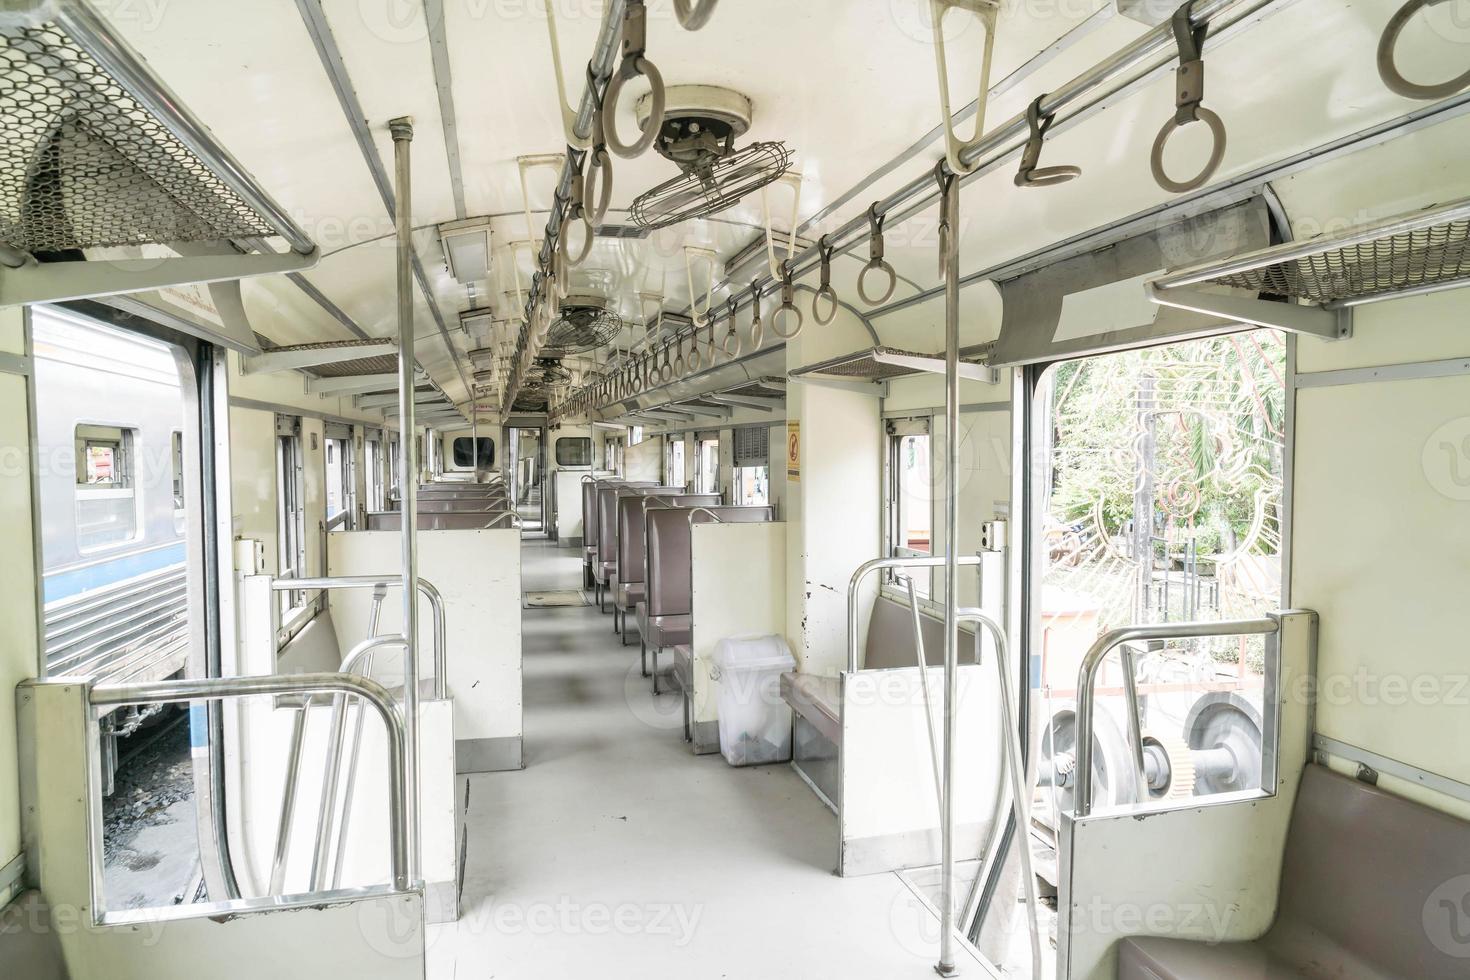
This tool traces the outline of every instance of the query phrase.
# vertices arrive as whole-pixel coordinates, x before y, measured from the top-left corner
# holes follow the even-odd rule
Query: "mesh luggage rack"
[[[1165,275],[1153,284],[1161,292],[1203,284],[1230,286],[1272,296],[1297,298],[1327,308],[1344,308],[1396,297],[1438,291],[1470,283],[1470,199],[1444,207],[1389,219],[1337,234],[1278,246]]]
[[[827,360],[792,371],[789,376],[795,380],[827,378],[849,381],[881,382],[926,373],[945,374],[945,363],[943,355],[927,355],[888,347],[878,346]],[[960,350],[959,377],[995,383],[995,371],[981,362],[991,346],[987,344]]]
[[[121,45],[102,34],[96,16],[79,5],[58,6],[55,22],[10,24],[0,29],[0,211],[0,239],[17,250],[45,253],[95,247],[249,238],[282,234],[282,217],[252,203],[218,169],[208,164],[180,136],[179,120],[163,120],[91,52],[98,49],[115,66],[126,60],[140,77],[147,71]]]

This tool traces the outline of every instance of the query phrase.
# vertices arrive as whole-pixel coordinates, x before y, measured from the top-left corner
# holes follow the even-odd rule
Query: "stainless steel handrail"
[[[1013,686],[1008,643],[1004,629],[984,611],[977,608],[956,608],[955,621],[972,623],[989,632],[996,645],[996,659],[1003,723],[1006,733],[1002,740],[1011,781],[1014,814],[1019,842],[1023,882],[1028,900],[1028,921],[1032,960],[1032,977],[1042,977],[1040,928],[1037,915],[1039,904],[1030,843],[1030,809],[1029,784],[1024,766],[1018,710],[1018,700]],[[989,872],[990,868],[982,868],[982,874]]]
[[[946,563],[945,557],[888,557],[873,559],[858,567],[850,579],[847,595],[848,625],[848,671],[859,671],[857,592],[863,580],[874,571],[887,568],[898,568],[943,567]],[[978,566],[981,562],[980,555],[960,555],[955,559],[958,566]]]
[[[936,800],[942,814],[944,798],[938,734],[933,716],[933,702],[929,676],[929,668],[922,633],[922,626],[915,582],[911,576],[903,575],[901,579],[908,595],[915,646],[916,659],[924,700],[925,719],[929,742],[935,782]],[[977,654],[980,649],[977,642]]]
[[[359,666],[363,661],[368,660],[377,650],[394,646],[406,646],[406,638],[400,634],[369,637],[353,647],[343,659],[341,667],[341,672],[363,674],[367,670]]]
[[[208,129],[149,68],[145,62],[111,31],[105,21],[84,2],[52,4],[54,21],[138,102],[226,184],[251,208],[268,221],[296,252],[306,255],[316,251],[316,246],[285,210],[262,189],[243,167],[213,136]]]
[[[1272,634],[1279,631],[1279,621],[1274,618],[1244,620],[1206,621],[1131,626],[1111,631],[1100,636],[1083,657],[1079,670],[1076,697],[1076,725],[1074,810],[1077,818],[1088,816],[1092,810],[1092,743],[1096,676],[1106,655],[1121,644],[1142,641],[1164,641],[1196,638]],[[1137,712],[1136,696],[1129,710]],[[1141,759],[1135,757],[1135,764],[1141,766]]]
[[[431,605],[434,636],[435,697],[442,700],[447,697],[447,616],[443,596],[432,583],[420,577],[417,581],[418,591],[428,599]],[[338,576],[302,579],[272,580],[272,591],[296,591],[376,588],[380,586],[389,587],[402,587],[401,577],[357,576]],[[347,662],[344,658],[342,670],[347,671]]]
[[[132,684],[106,684],[91,686],[88,697],[93,706],[181,703],[205,700],[224,700],[255,696],[284,695],[347,694],[372,705],[384,722],[388,746],[389,780],[390,863],[394,889],[405,892],[410,886],[408,811],[408,786],[406,772],[406,737],[404,723],[389,692],[381,685],[369,679],[338,673],[309,673],[294,675],[279,675],[208,679],[163,680]]]

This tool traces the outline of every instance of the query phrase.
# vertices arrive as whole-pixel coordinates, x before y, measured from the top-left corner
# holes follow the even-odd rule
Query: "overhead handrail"
[[[975,166],[964,161],[962,153],[975,147],[985,135],[985,119],[990,87],[989,83],[999,6],[998,0],[929,0],[941,110],[946,140],[946,159],[952,172],[962,174],[970,172]],[[974,135],[968,140],[963,140],[956,134],[954,114],[952,108],[943,20],[951,8],[971,12],[981,23],[985,32],[983,56],[975,105]]]
[[[847,631],[848,651],[848,671],[860,671],[858,641],[859,626],[858,613],[858,590],[865,579],[873,572],[884,569],[902,569],[943,567],[947,560],[942,556],[901,557],[892,556],[872,559],[858,567],[850,579],[847,592],[848,627]],[[981,564],[981,555],[958,555],[955,560],[958,566],[977,566]]]
[[[1441,83],[1425,84],[1411,82],[1402,75],[1396,63],[1396,49],[1400,36],[1410,20],[1420,11],[1452,0],[1409,0],[1389,20],[1380,39],[1377,52],[1377,67],[1381,78],[1387,87],[1396,94],[1411,99],[1426,101],[1434,101],[1451,96],[1470,85],[1470,70],[1456,77]]]
[[[689,31],[697,31],[704,27],[715,11],[718,0],[674,0],[676,17],[681,26]]]
[[[447,698],[447,615],[443,596],[431,582],[421,577],[417,579],[419,593],[428,599],[431,607],[434,636],[435,697],[439,699]],[[305,579],[274,579],[271,584],[272,591],[294,591],[366,589],[401,587],[402,579],[396,576],[337,576]]]
[[[1204,621],[1149,625],[1138,625],[1113,630],[1100,636],[1088,650],[1080,663],[1076,696],[1076,726],[1074,810],[1077,817],[1086,817],[1092,812],[1092,745],[1096,676],[1104,659],[1115,647],[1132,642],[1163,641],[1215,637],[1275,634],[1280,630],[1279,620],[1273,618],[1244,620]],[[1131,696],[1130,712],[1137,712],[1137,699]]]
[[[557,100],[563,127],[565,143],[577,150],[586,150],[590,148],[596,135],[595,131],[586,135],[579,135],[577,129],[578,111],[573,109],[568,103],[561,51],[556,23],[555,0],[543,0],[543,8],[545,13],[557,93]]]
[[[98,707],[228,700],[256,696],[299,696],[342,693],[351,695],[372,706],[384,723],[387,739],[391,877],[395,891],[407,891],[411,884],[405,725],[388,691],[370,679],[338,673],[310,673],[302,674],[157,681],[93,685],[88,692],[89,703]]]

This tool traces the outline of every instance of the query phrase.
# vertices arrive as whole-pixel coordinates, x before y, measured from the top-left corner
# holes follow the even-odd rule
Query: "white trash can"
[[[789,761],[791,757],[792,711],[780,696],[780,675],[795,669],[795,661],[784,639],[778,635],[720,640],[715,650],[712,677],[716,684],[721,754],[731,766],[747,766]]]

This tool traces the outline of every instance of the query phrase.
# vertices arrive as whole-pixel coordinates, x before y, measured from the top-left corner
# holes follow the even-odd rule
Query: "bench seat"
[[[1215,944],[1155,937],[1129,937],[1117,946],[1119,980],[1269,980],[1288,977],[1352,978],[1356,980],[1421,980],[1470,976],[1466,959],[1451,956],[1452,943],[1429,934],[1430,917],[1439,890],[1450,880],[1470,872],[1470,823],[1396,796],[1313,763],[1304,772],[1286,843],[1276,921],[1259,941]]]
[[[834,743],[840,742],[841,724],[841,682],[839,678],[794,672],[782,673],[780,681],[780,692],[783,700],[822,735]]]

